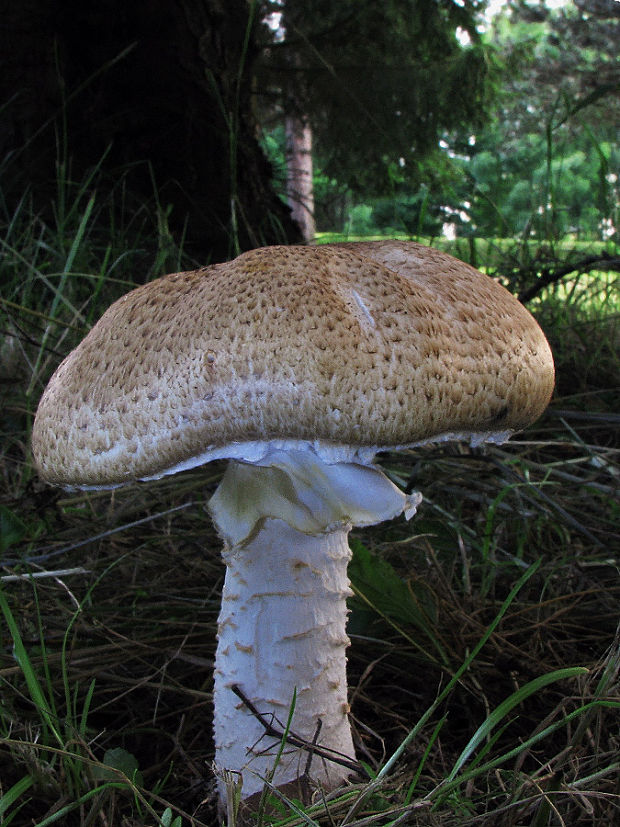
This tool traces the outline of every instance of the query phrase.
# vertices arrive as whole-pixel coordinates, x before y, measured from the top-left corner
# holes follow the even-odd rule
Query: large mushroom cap
[[[79,486],[116,485],[204,462],[210,458],[251,454],[257,443],[313,443],[321,451],[350,452],[409,445],[449,435],[482,435],[519,430],[542,414],[552,392],[554,375],[551,351],[535,320],[508,291],[480,272],[450,256],[417,244],[399,242],[384,246],[269,247],[247,252],[230,262],[166,276],[133,290],[111,306],[82,342],[59,366],[41,399],[31,438],[39,474],[51,483]]]

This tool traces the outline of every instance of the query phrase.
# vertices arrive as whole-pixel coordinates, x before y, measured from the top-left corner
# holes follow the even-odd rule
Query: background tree
[[[481,129],[458,127],[441,133],[440,150],[423,165],[423,183],[419,186],[393,164],[389,171],[391,190],[378,198],[359,194],[349,211],[350,223],[345,225],[353,232],[396,232],[437,236],[448,222],[459,235],[489,237],[523,236],[550,241],[568,232],[579,239],[609,239],[618,229],[620,156],[617,143],[618,77],[620,72],[615,56],[620,8],[618,3],[584,4],[548,9],[544,3],[513,3],[504,7],[483,37],[502,62],[502,87],[493,102],[492,116]]]
[[[493,87],[494,65],[490,50],[484,47],[476,27],[477,16],[484,4],[470,0],[458,3],[447,0],[390,0],[381,4],[370,0],[302,0],[267,4],[265,10],[281,14],[280,38],[267,44],[258,74],[259,100],[267,121],[275,113],[281,116],[298,115],[312,126],[315,150],[322,174],[366,195],[390,192],[392,171],[395,165],[412,181],[428,171],[423,161],[437,151],[438,136],[444,131],[465,124],[478,128],[485,120]],[[469,46],[456,36],[460,31],[469,34]]]
[[[177,241],[185,237],[185,246],[201,260],[226,258],[243,248],[299,238],[299,231],[271,184],[272,171],[256,139],[256,124],[251,103],[252,70],[257,54],[258,8],[245,0],[132,0],[105,0],[94,5],[71,0],[51,4],[43,0],[29,0],[27,4],[2,3],[0,99],[3,105],[0,156],[3,160],[3,192],[9,215],[28,188],[38,210],[48,214],[50,202],[55,197],[59,165],[65,165],[64,174],[77,181],[98,164],[112,185],[123,174],[129,190],[140,200],[158,198]]]
[[[529,104],[519,118],[513,116],[512,120],[523,130],[535,131],[539,124],[541,111],[552,112],[556,122],[564,121],[587,107],[590,125],[608,127],[617,126],[620,109],[620,66],[617,59],[617,46],[620,33],[620,5],[614,0],[577,0],[556,8],[550,8],[542,1],[509,0],[504,11],[494,19],[494,36],[507,61],[508,70],[505,79],[504,111],[510,111],[509,99],[516,103],[530,98]]]
[[[496,49],[505,57],[505,80],[494,118],[476,137],[475,146],[454,145],[466,175],[465,187],[473,204],[469,214],[476,232],[481,235],[509,235],[526,231],[540,238],[555,238],[569,231],[594,238],[606,237],[610,227],[617,227],[617,182],[620,160],[616,144],[620,72],[615,55],[619,35],[620,5],[612,2],[578,3],[551,10],[542,3],[530,4],[518,1],[496,17],[491,35]],[[480,197],[472,199],[472,184]]]
[[[438,133],[464,123],[482,124],[491,83],[491,61],[476,32],[475,17],[482,4],[476,0],[394,0],[379,4],[366,0],[303,0],[288,3],[206,0],[137,0],[131,3],[108,0],[93,6],[70,0],[57,4],[30,0],[24,7],[3,3],[1,96],[3,111],[0,157],[4,157],[4,190],[8,214],[27,188],[44,216],[56,194],[58,173],[78,181],[98,165],[112,187],[122,174],[136,198],[157,200],[174,237],[200,260],[225,258],[244,248],[280,241],[299,241],[300,232],[284,202],[274,191],[272,170],[257,141],[256,99],[263,113],[268,110],[295,119],[311,131],[325,177],[363,192],[390,192],[394,169],[413,180],[428,172],[422,161],[436,150]],[[275,8],[281,15],[283,38],[263,22]],[[471,44],[465,48],[455,35],[458,29],[469,33]]]
[[[299,226],[303,237],[305,241],[310,241],[315,237],[316,225],[314,215],[314,200],[312,142],[312,130],[308,121],[298,116],[292,115],[286,118],[285,125],[286,147],[287,185],[288,202],[291,209],[293,218]]]

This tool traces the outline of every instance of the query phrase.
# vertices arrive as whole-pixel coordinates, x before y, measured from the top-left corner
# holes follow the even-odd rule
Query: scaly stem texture
[[[242,546],[226,547],[223,556],[227,567],[219,624],[214,686],[216,765],[243,773],[243,798],[262,791],[264,777],[277,787],[307,776],[327,789],[336,787],[351,774],[351,770],[287,742],[275,767],[280,741],[265,734],[264,725],[233,690],[234,685],[258,712],[280,731],[284,730],[295,697],[295,704],[290,730],[296,737],[334,751],[352,761],[354,752],[348,716],[346,669],[346,649],[350,642],[345,632],[347,613],[346,600],[350,592],[346,569],[351,555],[347,540],[350,524],[340,524],[333,530],[314,536],[299,532],[280,519],[265,519],[252,538]]]

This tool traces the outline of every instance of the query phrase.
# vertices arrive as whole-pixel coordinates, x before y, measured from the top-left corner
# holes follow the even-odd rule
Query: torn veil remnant
[[[50,483],[83,488],[111,487],[180,471],[219,458],[229,458],[229,467],[208,506],[224,543],[226,573],[218,631],[214,692],[216,764],[242,774],[244,798],[261,791],[266,776],[277,786],[299,781],[333,789],[349,777],[356,760],[348,717],[346,674],[349,529],[415,513],[420,495],[404,495],[373,462],[375,453],[442,439],[501,440],[535,420],[548,404],[554,379],[551,351],[537,323],[513,296],[489,278],[452,257],[410,241],[315,247],[272,247],[250,251],[227,263],[164,277],[137,288],[112,305],[79,346],[59,366],[40,401],[31,441],[39,474]],[[255,714],[284,726],[295,697],[291,736],[271,777],[279,742]]]

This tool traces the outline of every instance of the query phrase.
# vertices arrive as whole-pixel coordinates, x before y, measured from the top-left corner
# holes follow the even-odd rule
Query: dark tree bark
[[[162,206],[174,206],[168,220],[173,233],[180,234],[186,226],[186,246],[200,259],[222,260],[243,249],[280,241],[299,241],[299,232],[288,209],[271,188],[271,170],[255,138],[256,129],[251,102],[251,67],[256,55],[255,35],[257,22],[248,18],[251,5],[242,0],[105,0],[92,5],[81,0],[24,0],[19,3],[1,3],[0,78],[0,159],[5,158],[4,190],[15,203],[29,184],[37,207],[44,210],[55,190],[57,156],[65,145],[76,179],[104,158],[103,169],[112,179],[124,172],[135,195],[152,200],[154,178]]]

